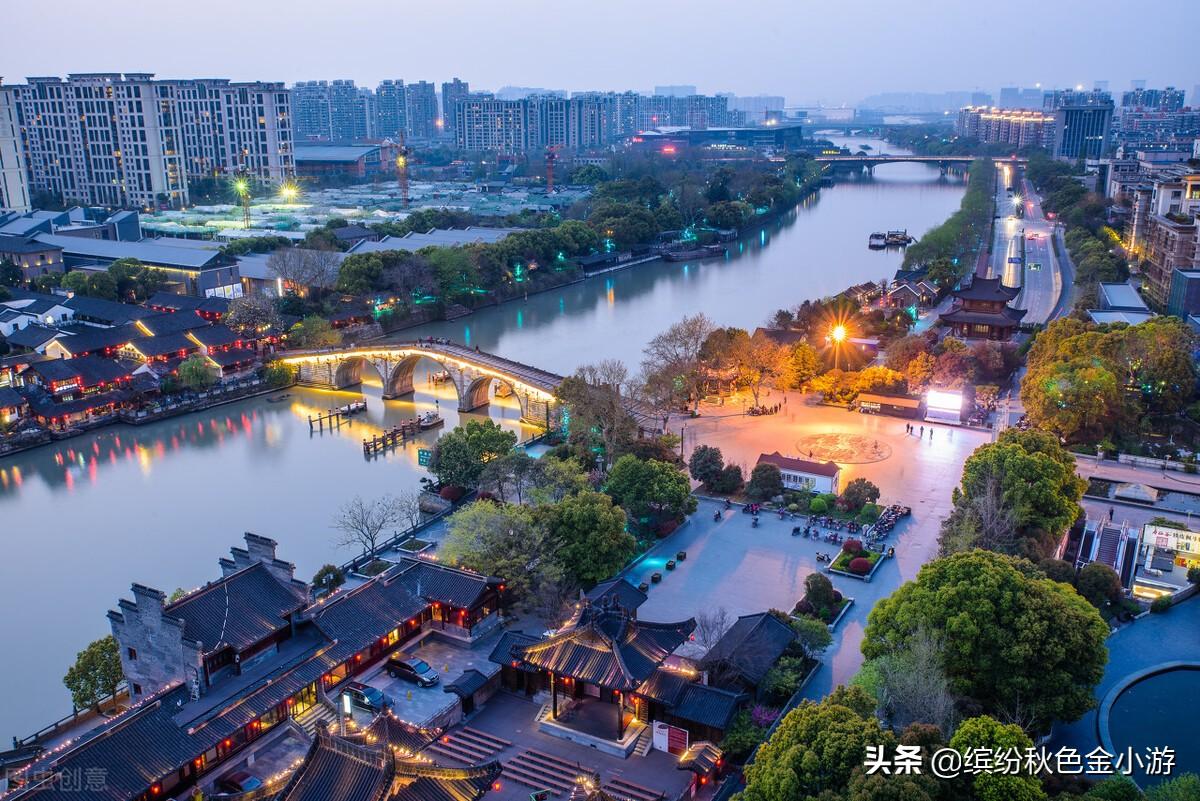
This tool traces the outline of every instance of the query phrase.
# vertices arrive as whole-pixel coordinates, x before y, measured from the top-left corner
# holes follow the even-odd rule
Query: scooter
[[[801,529],[799,526],[795,526],[792,528],[791,535],[793,537],[801,535]]]
[[[731,503],[730,499],[726,498],[724,502],[724,508],[728,511],[731,507]]]
[[[720,511],[715,511],[713,517],[714,522],[719,522],[721,519],[721,515]]]
[[[817,553],[816,557],[816,561],[820,563],[828,563],[830,560],[826,554],[822,553]]]
[[[759,524],[759,518],[756,516],[752,518],[752,528],[757,528]]]

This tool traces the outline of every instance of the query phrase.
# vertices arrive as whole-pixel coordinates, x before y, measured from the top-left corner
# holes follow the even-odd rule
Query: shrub
[[[863,549],[863,544],[861,540],[855,539],[847,539],[843,545],[843,550],[852,555],[856,555],[861,553]]]
[[[1200,583],[1200,566],[1195,566],[1188,569],[1187,576],[1189,583],[1196,584]]]
[[[844,598],[843,594],[839,591],[835,589],[833,592],[833,602],[839,605],[843,602]]]
[[[752,500],[760,501],[767,500],[783,493],[784,489],[780,469],[775,465],[764,462],[755,466],[751,473],[750,479],[746,487],[746,494]]]
[[[1151,603],[1150,610],[1153,613],[1164,613],[1170,609],[1172,605],[1171,597],[1167,596],[1164,596],[1157,598]]]
[[[872,503],[868,503],[863,506],[858,515],[858,522],[864,525],[875,523],[880,515],[881,508],[878,504]]]
[[[801,599],[796,605],[793,611],[799,615],[811,615],[814,611],[814,607],[812,603],[806,599]]]
[[[844,488],[842,498],[849,509],[859,510],[867,503],[874,503],[880,496],[880,491],[878,487],[864,478],[855,478]]]
[[[870,560],[864,557],[856,557],[850,561],[847,567],[848,571],[856,575],[866,575],[870,570],[872,565]]]
[[[809,505],[809,511],[814,514],[823,514],[828,511],[828,504],[823,498],[818,497],[813,499],[812,499]]]
[[[742,468],[736,464],[727,464],[720,472],[711,488],[715,492],[726,494],[730,494],[735,493],[742,489],[744,482]]]
[[[439,492],[440,497],[452,503],[456,502],[462,498],[465,493],[465,488],[455,485],[450,485],[441,488]]]
[[[816,496],[825,501],[827,507],[833,505],[837,499],[836,495],[832,493],[823,493]]]

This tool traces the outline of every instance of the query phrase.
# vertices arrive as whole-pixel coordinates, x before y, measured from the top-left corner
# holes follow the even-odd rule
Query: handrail
[[[23,738],[12,737],[14,750],[36,744],[43,738],[56,732],[65,724],[77,722],[81,717],[91,714],[104,714],[91,707],[83,709],[76,709],[71,713],[44,727],[33,734]],[[115,691],[99,699],[95,707],[102,708],[107,704],[117,705],[121,696],[127,694],[128,690],[126,683],[122,681],[117,687]]]

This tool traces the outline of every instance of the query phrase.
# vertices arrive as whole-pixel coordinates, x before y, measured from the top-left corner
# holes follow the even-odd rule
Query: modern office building
[[[1055,141],[1053,151],[1055,157],[1067,159],[1090,158],[1100,158],[1106,155],[1111,137],[1111,126],[1114,108],[1113,99],[1108,92],[1100,90],[1083,91],[1079,90],[1056,90],[1045,94],[1044,109],[1055,114]]]
[[[13,88],[0,85],[0,211],[28,212],[31,208],[30,193],[24,151],[24,142],[19,121],[17,94]]]
[[[1018,148],[1030,146],[1052,147],[1055,139],[1055,116],[1041,111],[968,106],[960,110],[956,125],[956,133],[961,136],[977,139],[984,143],[1008,143]]]
[[[420,81],[405,85],[406,107],[406,134],[409,140],[429,141],[437,137],[439,131],[438,122],[439,118],[437,97],[434,83],[425,81]]]
[[[443,132],[452,135],[456,135],[457,127],[457,104],[459,100],[467,98],[470,94],[470,88],[468,83],[455,77],[452,81],[442,83],[441,104],[442,112],[441,116],[444,125]]]
[[[375,93],[375,105],[376,113],[375,128],[377,137],[399,141],[403,138],[406,128],[406,109],[405,86],[402,79],[389,79],[380,82]]]

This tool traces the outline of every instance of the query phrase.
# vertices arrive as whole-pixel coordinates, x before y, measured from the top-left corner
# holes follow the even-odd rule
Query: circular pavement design
[[[884,461],[892,455],[891,445],[866,435],[837,432],[808,435],[797,440],[795,446],[799,457],[822,461],[832,461],[845,464],[863,464]]]

